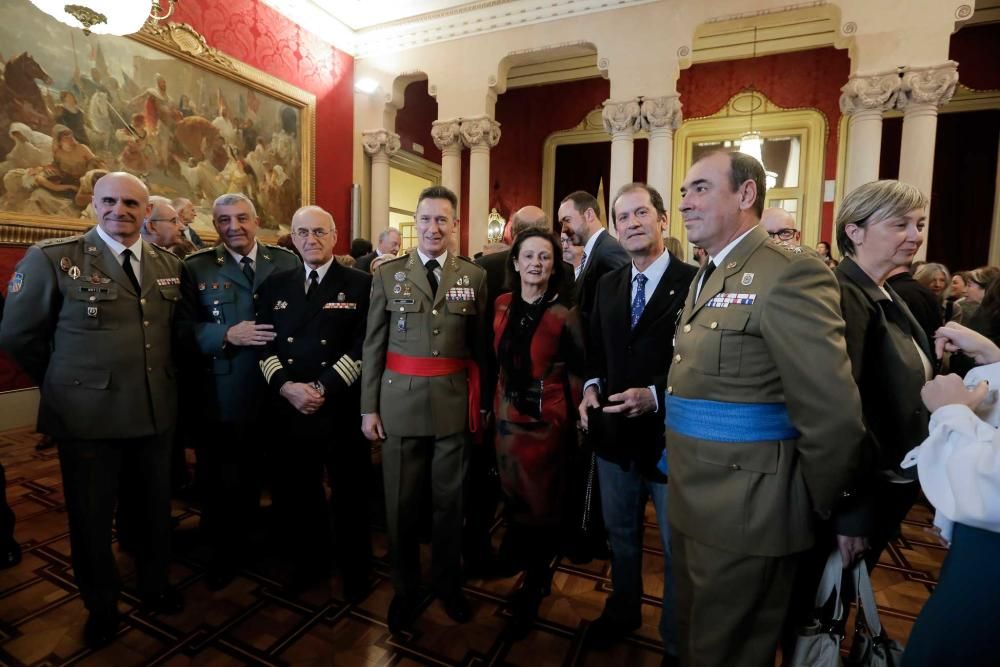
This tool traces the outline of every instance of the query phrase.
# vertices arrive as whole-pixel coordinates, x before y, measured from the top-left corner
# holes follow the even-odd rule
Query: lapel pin
[[[87,246],[85,251],[89,254],[97,254],[98,250],[96,246]]]
[[[68,274],[71,279],[76,280],[80,278],[81,272],[80,268],[76,266],[71,266],[68,271]]]
[[[337,300],[338,302],[342,302],[346,301],[346,294],[343,292],[339,292],[337,296]]]
[[[67,257],[65,256],[60,259],[59,265],[61,269],[65,272],[69,270],[73,266],[72,261]]]
[[[737,262],[733,261],[728,263],[727,262],[726,269],[732,269],[736,267],[737,266]]]
[[[398,271],[393,276],[396,281],[402,281],[406,278],[406,274],[402,271]]]
[[[399,295],[402,291],[402,287],[401,285],[397,283],[393,288],[393,293]]]

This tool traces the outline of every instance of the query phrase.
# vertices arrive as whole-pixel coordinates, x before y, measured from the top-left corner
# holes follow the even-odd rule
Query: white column
[[[490,177],[490,149],[498,143],[501,135],[499,123],[485,115],[480,117],[463,119],[461,125],[461,134],[464,145],[470,149],[469,198],[468,215],[468,255],[472,256],[486,245],[489,208]]]
[[[642,99],[641,106],[641,124],[649,132],[649,146],[646,183],[661,193],[666,209],[670,210],[674,131],[680,126],[682,118],[681,105],[677,95]]]
[[[615,195],[622,186],[632,181],[633,173],[633,134],[641,127],[639,97],[634,99],[618,102],[609,100],[605,101],[602,114],[605,130],[612,136],[611,145],[611,157],[610,182],[607,187],[610,202],[607,213],[610,218]],[[608,230],[615,236],[613,221],[608,220]]]
[[[847,150],[844,193],[849,193],[858,186],[878,179],[880,156],[883,112],[893,107],[900,87],[900,81],[897,71],[866,76],[852,75],[843,88],[840,103],[841,112],[849,115]]]
[[[932,188],[938,107],[948,102],[954,93],[958,80],[957,63],[950,61],[940,66],[921,68],[907,68],[903,74],[900,93],[897,99],[897,107],[904,112],[900,159],[899,180],[916,186],[925,196],[930,197]],[[917,259],[926,259],[926,240],[917,253]]]
[[[460,214],[461,180],[461,152],[463,147],[460,132],[460,119],[433,121],[431,134],[435,144],[442,153],[441,168],[441,184],[453,192],[459,200],[459,210],[454,211],[457,218]],[[453,241],[454,249],[460,248],[460,231],[457,227]]]
[[[381,232],[389,226],[390,201],[389,178],[389,157],[400,149],[399,135],[385,129],[362,131],[362,139],[364,150],[371,158],[371,206],[370,237],[375,240]]]

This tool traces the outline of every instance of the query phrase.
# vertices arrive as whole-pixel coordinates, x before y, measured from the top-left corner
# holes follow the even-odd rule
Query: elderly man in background
[[[193,228],[193,224],[195,217],[195,210],[194,206],[190,200],[180,196],[172,201],[172,205],[177,213],[181,234],[184,238],[193,245],[195,249],[201,249],[207,246]]]
[[[696,276],[677,326],[676,343],[665,392],[669,515],[677,587],[680,658],[683,665],[772,665],[801,557],[814,544],[817,518],[827,518],[857,469],[863,430],[859,392],[851,374],[836,278],[814,254],[770,239],[759,223],[765,195],[765,174],[759,161],[743,153],[714,152],[695,162],[682,182],[680,207],[689,240],[705,249],[710,260]]]
[[[401,243],[401,235],[398,229],[394,227],[386,227],[379,235],[376,247],[370,252],[358,258],[354,268],[361,271],[367,272],[371,272],[371,263],[377,257],[385,256],[394,257],[398,254]]]
[[[301,270],[301,261],[289,250],[257,241],[259,221],[253,202],[241,193],[221,195],[213,204],[213,221],[222,243],[189,255],[185,260],[189,275],[182,289],[192,318],[182,323],[184,335],[194,341],[200,355],[188,371],[198,395],[202,423],[198,448],[199,478],[204,480],[207,494],[203,522],[214,548],[205,582],[215,591],[229,584],[247,551],[260,499],[263,454],[262,411],[266,398],[266,385],[258,367],[257,349],[274,339],[273,326],[256,322],[254,293],[270,274],[288,270]]]
[[[771,238],[788,244],[793,247],[798,247],[801,242],[801,234],[797,226],[794,215],[780,207],[771,207],[763,210],[760,219],[760,224]]]
[[[74,578],[89,614],[83,635],[88,646],[95,649],[110,643],[118,632],[120,580],[111,546],[112,518],[120,486],[127,496],[124,500],[144,518],[133,530],[139,595],[146,610],[174,614],[183,607],[181,595],[169,586],[167,576],[170,530],[170,452],[177,411],[177,391],[174,363],[174,320],[181,308],[182,263],[169,252],[142,240],[139,229],[150,211],[148,189],[136,176],[119,172],[105,175],[96,184],[92,203],[99,224],[83,235],[43,242],[30,248],[11,279],[0,336],[1,345],[41,387],[38,430],[52,436],[58,444],[69,523]]]
[[[149,201],[151,206],[149,214],[144,218],[140,232],[143,240],[156,244],[167,249],[181,241],[180,227],[177,213],[168,198],[157,196],[150,196]]]

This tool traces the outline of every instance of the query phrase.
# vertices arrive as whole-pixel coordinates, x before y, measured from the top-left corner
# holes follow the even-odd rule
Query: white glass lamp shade
[[[752,156],[763,165],[762,158],[762,147],[763,141],[759,132],[753,131],[743,135],[740,140],[740,152]]]
[[[38,8],[60,21],[75,28],[86,28],[79,18],[73,16],[66,8],[75,5],[87,8],[104,16],[105,22],[95,23],[88,28],[93,33],[120,35],[132,34],[140,30],[148,17],[151,9],[151,0],[29,0]]]

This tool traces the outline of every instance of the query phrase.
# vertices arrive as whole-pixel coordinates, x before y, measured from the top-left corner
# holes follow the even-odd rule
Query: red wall
[[[397,112],[395,130],[400,137],[402,149],[413,153],[412,144],[417,143],[423,146],[424,151],[422,157],[430,161],[440,164],[441,160],[441,152],[434,143],[431,133],[432,124],[437,118],[437,101],[428,94],[428,80],[411,83],[404,91],[404,107]]]
[[[997,52],[1000,48],[1000,23],[966,27],[951,36],[949,57],[959,63],[959,77],[962,84],[974,90],[1000,90],[1000,67],[997,67]]]

